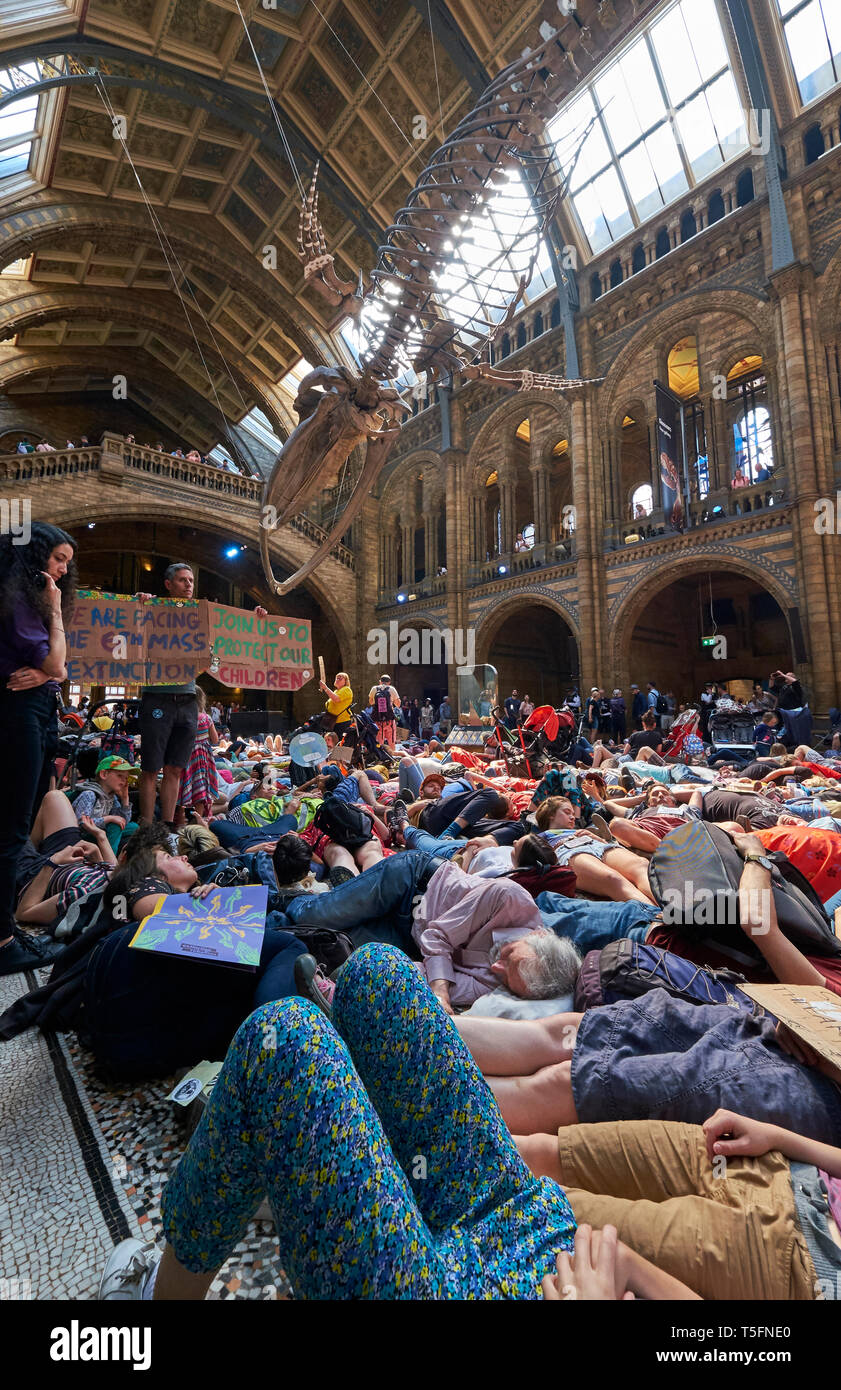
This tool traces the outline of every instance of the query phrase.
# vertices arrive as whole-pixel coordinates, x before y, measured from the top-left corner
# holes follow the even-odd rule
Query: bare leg
[[[571,1058],[578,1026],[582,1017],[581,1013],[562,1013],[540,1019],[519,1021],[460,1015],[452,1020],[483,1074],[496,1077],[523,1077],[558,1062],[567,1061]]]
[[[355,862],[362,873],[377,863],[381,862],[383,858],[383,848],[379,839],[375,836],[373,840],[364,845],[357,851]]]
[[[158,1270],[153,1293],[153,1301],[203,1301],[218,1270],[214,1270],[208,1273],[192,1273],[179,1263],[170,1245],[167,1242]]]
[[[618,868],[609,866],[607,862],[599,860],[596,856],[582,853],[574,856],[571,862],[571,866],[576,875],[578,888],[582,891],[610,901],[643,901],[650,904],[653,900],[649,892],[644,893],[627,877]],[[609,854],[626,854],[630,855],[630,851],[612,850]]]
[[[555,1130],[561,1127],[579,1123],[571,1088],[571,1062],[565,1061],[544,1068],[532,1075],[512,1077],[485,1076],[496,1099],[503,1117],[512,1134],[527,1135]]]
[[[562,1184],[562,1175],[557,1134],[548,1134],[536,1133],[531,1135],[514,1135],[514,1141],[524,1161],[534,1175],[540,1177],[548,1177]]]
[[[173,821],[181,783],[182,769],[167,764],[163,770],[163,778],[160,793],[161,815],[162,820],[169,822]]]
[[[46,837],[60,829],[71,828],[78,824],[72,805],[63,792],[49,791],[44,795],[29,836],[37,847]]]
[[[157,772],[141,771],[139,796],[140,816],[141,821],[150,822],[154,819],[154,813],[157,790]]]
[[[345,847],[330,843],[324,850],[323,859],[328,868],[339,867],[347,868],[356,877],[359,871],[351,853]]]
[[[656,850],[660,842],[656,835],[643,829],[633,822],[616,817],[610,823],[610,829],[615,839],[628,849],[650,852]]]
[[[655,900],[648,881],[648,866],[646,861],[627,849],[611,849],[606,852],[605,861],[611,869],[617,870],[637,888],[645,900],[653,904]]]

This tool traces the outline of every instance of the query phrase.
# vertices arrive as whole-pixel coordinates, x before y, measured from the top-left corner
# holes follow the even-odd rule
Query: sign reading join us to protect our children
[[[255,613],[205,601],[189,602],[156,599],[144,601],[125,596],[81,590],[67,636],[67,679],[83,685],[134,684],[150,686],[187,683],[206,670],[226,686],[297,691],[312,677],[310,623],[271,615],[259,619]]]

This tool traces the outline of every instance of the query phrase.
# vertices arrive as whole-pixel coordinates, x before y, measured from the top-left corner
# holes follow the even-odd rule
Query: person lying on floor
[[[515,1134],[547,1133],[568,1125],[613,1120],[665,1119],[700,1125],[717,1108],[731,1109],[769,1123],[784,1125],[821,1142],[841,1145],[841,1090],[828,1073],[828,1064],[808,1053],[791,1034],[764,1018],[724,1005],[699,1005],[675,998],[657,988],[638,998],[575,1013],[528,1021],[460,1016],[454,1021],[494,1093],[507,1124]]]
[[[97,826],[87,817],[77,820],[76,811],[62,791],[50,791],[45,794],[30,833],[30,837],[19,858],[17,868],[18,898],[15,917],[22,924],[51,926],[63,918],[71,904],[83,896],[104,889],[117,865],[105,826]],[[82,840],[82,831],[89,833],[91,843]]]
[[[525,1299],[558,1298],[557,1258],[572,1252],[576,1222],[558,1183],[529,1173],[472,1059],[416,968],[398,951],[381,945],[358,950],[339,972],[332,1025],[308,1002],[287,1000],[258,1009],[239,1028],[203,1116],[162,1196],[165,1253],[133,1239],[118,1246],[106,1264],[99,1292],[102,1299],[203,1300],[215,1273],[233,1251],[264,1194],[269,1199],[280,1244],[279,1257],[297,1299]],[[614,1297],[694,1298],[687,1288],[642,1260],[608,1233],[604,1234]],[[593,1288],[580,1267],[582,1297]],[[575,1247],[585,1267],[584,1240]],[[598,1296],[608,1296],[605,1277]]]
[[[612,837],[629,850],[652,853],[669,832],[687,820],[702,820],[704,805],[703,794],[699,787],[688,793],[688,800],[679,800],[681,793],[657,783],[647,788],[638,805],[625,805],[638,798],[606,799],[602,803],[611,816],[609,827]],[[741,831],[744,827],[737,821],[716,822],[725,831]],[[601,800],[597,790],[589,787],[589,795]]]
[[[841,1149],[720,1108],[700,1126],[660,1120],[622,1120],[563,1127],[556,1133],[514,1137],[519,1152],[535,1176],[554,1179],[563,1187],[577,1221],[597,1227],[616,1226],[620,1240],[648,1261],[685,1283],[705,1300],[795,1300],[838,1299],[841,1286]]]

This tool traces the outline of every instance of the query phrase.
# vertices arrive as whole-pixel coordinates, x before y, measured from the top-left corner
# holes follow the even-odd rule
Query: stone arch
[[[818,297],[817,321],[822,339],[828,343],[836,339],[841,331],[841,248],[835,252],[817,283]]]
[[[477,661],[487,662],[491,642],[499,629],[510,616],[521,610],[529,610],[537,606],[548,608],[560,616],[569,629],[576,643],[580,648],[580,633],[578,621],[577,604],[559,594],[534,586],[524,586],[522,590],[515,592],[508,592],[492,599],[480,612],[476,625],[476,639]]]
[[[467,461],[466,475],[472,487],[484,486],[487,474],[480,476],[485,465],[483,457],[494,437],[498,437],[505,425],[516,418],[517,422],[536,411],[544,412],[548,424],[550,415],[557,421],[560,437],[569,437],[571,427],[569,407],[566,402],[547,392],[527,391],[510,396],[495,407],[480,427],[469,449]]]
[[[746,324],[745,338],[762,342],[764,355],[772,355],[773,329],[771,309],[766,295],[740,290],[696,290],[683,295],[678,303],[651,316],[650,321],[642,325],[621,350],[609,368],[601,390],[604,414],[611,417],[624,393],[624,381],[634,362],[647,352],[656,352],[662,348],[667,352],[681,336],[686,336],[688,321],[696,321],[709,313],[726,313],[742,318]]]
[[[611,603],[608,612],[609,631],[613,634],[610,670],[616,673],[616,685],[627,685],[630,678],[630,645],[639,620],[648,604],[675,580],[714,569],[720,572],[732,572],[750,580],[771,594],[783,612],[792,649],[797,651],[790,610],[798,606],[799,598],[796,582],[788,571],[765,556],[749,555],[735,545],[721,541],[699,545],[686,555],[671,553],[651,561],[640,574],[630,579]]]
[[[516,686],[522,696],[526,691],[533,696],[535,704],[556,703],[564,698],[571,684],[580,681],[581,649],[577,614],[573,604],[562,595],[540,586],[524,586],[519,593],[501,595],[493,599],[477,621],[476,660],[478,666],[492,665],[498,673],[501,696],[505,687]],[[554,628],[553,618],[561,624],[560,632]]]

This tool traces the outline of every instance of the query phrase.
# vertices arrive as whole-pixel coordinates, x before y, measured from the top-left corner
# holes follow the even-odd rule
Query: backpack
[[[767,1012],[739,988],[739,983],[744,983],[744,977],[730,970],[716,970],[701,966],[669,951],[629,938],[621,938],[602,949],[588,952],[584,958],[574,993],[574,1012],[584,1012],[591,1008],[639,997],[654,989],[663,989],[673,997],[698,1005],[723,1005],[743,1009],[760,1018]]]
[[[656,698],[655,711],[657,715],[666,715],[669,711],[668,702],[665,696],[658,692]]]
[[[328,974],[335,970],[347,960],[354,949],[353,944],[348,936],[341,932],[325,927],[299,925],[295,923],[286,928],[306,947],[309,954],[313,955],[324,973]]]
[[[376,718],[380,723],[389,722],[392,718],[392,710],[391,687],[380,687],[375,694],[374,707]]]
[[[667,834],[653,854],[649,864],[649,880],[656,900],[664,909],[664,923],[697,940],[702,940],[736,960],[763,961],[761,954],[739,925],[738,888],[744,864],[728,834],[717,825],[692,820],[686,822]],[[772,870],[772,893],[779,925],[785,936],[809,955],[841,956],[841,945],[813,888],[789,861]]]
[[[359,809],[335,798],[329,798],[321,804],[313,820],[313,826],[334,842],[350,850],[358,848],[372,840],[372,828],[370,819]]]

